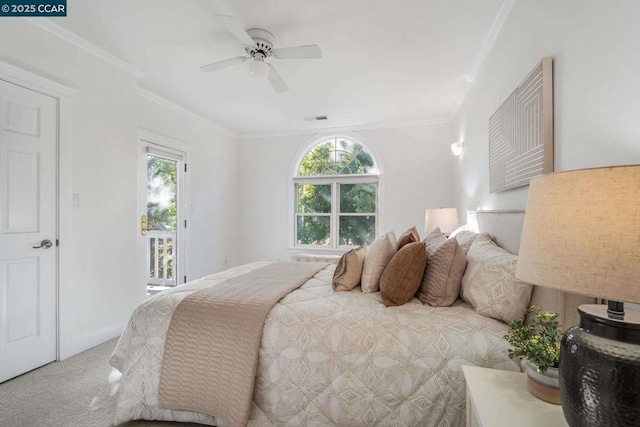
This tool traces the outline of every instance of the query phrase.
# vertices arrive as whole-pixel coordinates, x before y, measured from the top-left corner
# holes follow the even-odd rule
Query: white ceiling
[[[56,23],[136,67],[145,73],[139,85],[239,134],[272,133],[331,127],[348,127],[450,119],[460,93],[464,90],[503,2],[494,0],[226,0],[226,4],[246,28],[260,27],[271,32],[277,37],[276,48],[318,43],[324,52],[320,60],[270,60],[291,88],[288,93],[277,95],[265,80],[249,77],[246,63],[207,75],[198,70],[198,66],[244,54],[243,46],[215,21],[216,0],[69,0],[67,18],[55,19]],[[328,115],[329,121],[305,122],[303,116]]]

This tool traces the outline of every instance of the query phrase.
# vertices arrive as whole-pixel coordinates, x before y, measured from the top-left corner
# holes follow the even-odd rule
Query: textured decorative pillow
[[[517,257],[496,245],[491,239],[485,236],[479,236],[473,243],[467,254],[467,267],[462,280],[461,297],[473,306],[477,313],[506,322],[516,319],[523,319],[531,297],[533,285],[518,280],[515,276]]]
[[[410,243],[419,242],[420,238],[417,228],[414,226],[403,233],[398,240],[398,250],[404,246]]]
[[[422,242],[412,242],[401,248],[391,260],[384,270],[380,279],[380,290],[382,299],[385,306],[398,306],[404,304],[412,299],[420,285],[427,260],[426,244]]]
[[[362,292],[368,293],[379,291],[379,285],[380,277],[388,263],[397,251],[397,244],[395,235],[392,231],[375,240],[369,248],[365,260],[362,273],[361,284]]]
[[[490,240],[491,240],[491,236],[487,233],[476,233],[472,231],[468,230],[462,230],[456,234],[449,237],[451,238],[455,238],[466,254],[473,243],[478,236],[483,236]]]
[[[426,268],[417,296],[422,302],[434,306],[449,306],[455,302],[459,295],[461,285],[461,281],[464,274],[467,261],[464,251],[460,246],[456,239],[442,239],[437,236],[433,236],[431,240],[424,239],[427,246],[427,261]]]
[[[334,291],[347,291],[354,288],[360,284],[363,267],[367,252],[367,246],[362,246],[350,250],[342,255],[335,269],[332,282],[333,284]]]
[[[423,242],[427,244],[427,248],[430,245],[440,245],[446,241],[447,237],[443,235],[439,227],[436,227],[436,228],[427,234],[424,239]]]

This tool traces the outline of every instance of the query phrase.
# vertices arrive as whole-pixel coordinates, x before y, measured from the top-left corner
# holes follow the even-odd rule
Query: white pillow
[[[460,232],[465,231],[473,231],[469,225],[466,224],[459,227],[455,230],[449,235],[449,238],[452,238],[458,235]]]
[[[365,293],[375,292],[379,290],[379,286],[380,278],[386,266],[397,251],[396,235],[392,232],[390,232],[378,238],[377,238],[369,248],[366,256],[363,268],[361,282],[361,290]]]
[[[467,264],[465,273],[462,279],[461,294],[462,299],[471,304],[477,313],[506,322],[517,319],[523,319],[530,301],[533,289],[532,285],[518,280],[515,276],[517,257],[496,245],[491,239],[483,235],[479,235],[473,242],[467,254]]]
[[[459,230],[461,231],[455,230],[458,231],[455,235],[453,234],[448,238],[450,239],[455,238],[462,249],[463,249],[466,254],[470,248],[472,244],[479,236],[483,236],[490,240],[491,236],[487,233],[477,233],[473,231],[467,230]]]

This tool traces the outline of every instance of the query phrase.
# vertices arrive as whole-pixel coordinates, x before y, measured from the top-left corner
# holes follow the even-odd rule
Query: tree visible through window
[[[296,245],[312,245],[333,248],[369,244],[374,240],[376,232],[378,178],[376,165],[369,151],[356,141],[342,138],[333,138],[315,145],[304,157],[299,166],[297,176],[294,180],[296,199],[295,237]]]
[[[150,265],[149,278],[173,279],[174,283],[170,286],[175,286],[174,263],[175,235],[156,235],[155,232],[169,232],[176,233],[177,229],[178,161],[151,154],[147,154],[147,216],[148,220]],[[164,259],[166,253],[167,259]]]
[[[147,155],[147,171],[148,177],[147,190],[148,194],[147,201],[148,221],[149,229],[176,231],[177,220],[177,161],[153,155]]]

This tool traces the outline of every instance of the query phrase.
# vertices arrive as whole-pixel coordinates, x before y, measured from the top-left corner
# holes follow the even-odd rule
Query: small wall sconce
[[[460,156],[463,152],[464,145],[464,141],[461,141],[451,144],[451,149],[452,153],[456,156]]]

